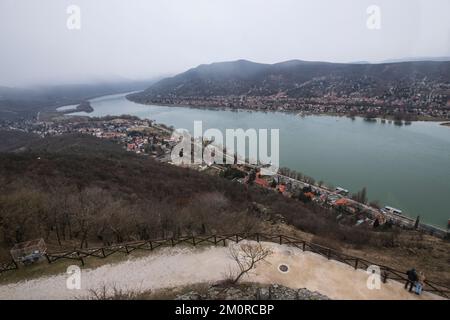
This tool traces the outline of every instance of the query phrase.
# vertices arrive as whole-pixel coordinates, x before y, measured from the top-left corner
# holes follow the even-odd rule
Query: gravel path
[[[141,291],[173,287],[198,283],[213,282],[223,279],[230,267],[234,267],[234,262],[230,259],[228,248],[222,247],[208,247],[201,249],[177,247],[161,249],[141,258],[132,258],[124,262],[106,265],[93,269],[83,269],[81,276],[81,290],[70,290],[66,288],[67,274],[56,275],[0,286],[0,299],[70,299],[88,297],[91,289],[97,290],[103,287],[137,291]],[[273,252],[266,262],[261,262],[253,272],[243,280],[268,284],[275,283],[293,288],[304,288],[322,293],[333,299],[436,299],[440,297],[427,293],[419,296],[407,292],[400,283],[393,281],[381,285],[381,289],[369,290],[366,285],[368,274],[362,270],[355,271],[352,267],[346,265],[309,252],[303,252],[298,249],[266,242],[264,245],[270,247]],[[288,271],[284,273],[278,270],[281,264],[288,266]]]

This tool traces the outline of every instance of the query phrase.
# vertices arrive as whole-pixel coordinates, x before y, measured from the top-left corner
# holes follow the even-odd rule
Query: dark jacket
[[[408,277],[408,280],[412,281],[413,282],[414,282],[418,280],[418,276],[416,271],[412,269],[413,270],[408,270],[406,273]]]

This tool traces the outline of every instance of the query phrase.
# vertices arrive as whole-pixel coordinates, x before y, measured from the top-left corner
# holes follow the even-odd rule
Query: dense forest
[[[333,215],[327,210],[292,199],[288,199],[276,193],[187,169],[157,162],[150,158],[127,153],[119,145],[89,136],[68,135],[42,139],[27,145],[26,138],[16,140],[17,146],[26,143],[17,152],[0,153],[0,239],[4,251],[15,243],[40,237],[55,245],[85,247],[95,243],[107,244],[132,240],[176,236],[195,233],[253,232],[258,231],[261,223],[281,215],[292,225],[302,230],[352,243],[389,243],[389,233],[380,234],[360,229],[354,230],[336,223]],[[2,144],[8,144],[8,149],[13,150],[12,142],[7,143],[8,136],[3,133],[4,138]]]
[[[15,243],[43,237],[50,251],[110,244],[133,240],[177,237],[181,235],[247,232],[289,233],[335,249],[359,255],[405,270],[413,265],[426,271],[433,278],[450,284],[448,276],[449,243],[436,238],[394,228],[383,229],[357,226],[336,220],[337,212],[319,206],[312,202],[303,202],[257,186],[245,185],[217,176],[158,162],[149,157],[128,153],[117,144],[85,135],[71,135],[55,136],[42,139],[28,134],[0,131],[0,181],[0,262],[9,259],[9,250]]]

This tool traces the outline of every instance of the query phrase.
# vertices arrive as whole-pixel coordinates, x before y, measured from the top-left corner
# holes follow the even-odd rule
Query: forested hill
[[[423,92],[435,84],[450,84],[450,61],[422,61],[375,64],[356,63],[352,64],[319,62],[311,62],[295,60],[273,64],[262,64],[244,60],[218,63],[202,65],[170,78],[164,79],[156,83],[143,92],[129,96],[131,100],[144,103],[159,98],[191,97],[195,98],[236,95],[257,96],[268,96],[281,93],[289,97],[320,97],[327,94],[334,94],[338,96],[349,96],[356,94],[370,97],[394,94],[402,95],[402,88],[414,87]]]
[[[66,135],[50,137],[29,142],[26,136],[15,137],[0,130],[0,139],[13,153],[0,153],[0,256],[15,243],[41,237],[48,243],[58,243],[84,246],[88,243],[107,243],[190,234],[248,232],[259,232],[261,223],[282,215],[292,225],[309,232],[348,241],[378,242],[380,237],[367,230],[355,230],[350,227],[337,225],[328,211],[255,187],[248,187],[236,182],[192,170],[158,162],[149,157],[137,155],[127,152],[115,143],[84,135]]]
[[[299,232],[316,243],[340,250],[347,248],[362,250],[360,254],[373,253],[372,257],[401,269],[405,269],[413,265],[425,270],[430,277],[448,283],[448,273],[443,272],[448,264],[448,242],[419,236],[415,233],[401,232],[395,229],[377,230],[336,221],[336,214],[311,202],[307,203],[255,186],[250,186],[209,174],[158,162],[149,157],[127,152],[118,144],[86,135],[66,135],[41,138],[25,134],[15,136],[13,132],[0,131],[0,145],[13,152],[0,152],[0,261],[10,260],[9,249],[16,243],[43,237],[50,251],[59,251],[65,248],[91,247],[135,240],[175,237],[182,235],[245,233],[265,232],[274,234],[288,232],[294,235]],[[414,250],[413,256],[407,250]]]

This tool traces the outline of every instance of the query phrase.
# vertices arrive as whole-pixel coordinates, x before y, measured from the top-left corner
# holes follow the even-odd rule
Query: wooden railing
[[[309,251],[327,258],[329,260],[334,260],[346,264],[355,269],[361,269],[366,270],[371,266],[378,266],[380,270],[383,282],[385,282],[389,279],[404,282],[408,280],[404,272],[357,257],[351,256],[323,246],[285,235],[273,235],[258,233],[253,234],[238,234],[218,235],[196,236],[129,242],[110,246],[81,249],[76,249],[69,251],[46,253],[45,256],[49,264],[63,259],[78,260],[83,266],[85,263],[85,259],[90,257],[97,258],[105,258],[117,252],[128,254],[137,250],[146,250],[151,251],[161,247],[172,247],[181,244],[188,244],[193,246],[204,245],[219,245],[226,246],[228,241],[239,243],[240,241],[247,240],[262,242],[273,242],[282,245],[287,245],[295,247],[304,251]],[[441,296],[445,298],[450,298],[450,287],[430,280],[425,280],[424,286],[424,290]],[[13,261],[12,262],[0,264],[0,273],[19,268],[17,262]]]

